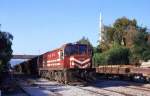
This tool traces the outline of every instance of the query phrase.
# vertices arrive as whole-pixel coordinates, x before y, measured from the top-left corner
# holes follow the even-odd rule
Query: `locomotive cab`
[[[91,67],[91,63],[92,51],[91,47],[87,45],[83,44],[67,44],[64,49],[64,62],[66,65],[66,67],[73,68],[89,68]]]

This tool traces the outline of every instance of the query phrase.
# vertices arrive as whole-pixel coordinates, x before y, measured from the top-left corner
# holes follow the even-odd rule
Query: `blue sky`
[[[117,18],[125,16],[131,19],[135,18],[138,22],[139,25],[146,26],[150,28],[150,0],[0,0],[0,18],[1,30],[10,32],[14,37],[13,44],[13,48],[14,54],[38,54],[60,47],[63,43],[74,42],[80,39],[84,36],[89,38],[89,39],[95,47],[97,45],[99,26],[99,16],[100,10],[102,13],[103,21],[105,25],[111,25]]]

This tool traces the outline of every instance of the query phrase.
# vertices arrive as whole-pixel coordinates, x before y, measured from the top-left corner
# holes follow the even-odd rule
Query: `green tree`
[[[9,63],[8,63],[10,60],[12,56],[12,47],[11,49],[13,37],[10,33],[6,32],[0,31],[0,72],[7,70],[9,66]]]
[[[129,64],[130,50],[127,48],[123,46],[122,46],[119,44],[115,42],[114,42],[112,46],[113,47],[108,50],[104,52],[100,53],[95,53],[93,57],[94,62],[95,66],[97,66],[105,64],[105,65],[108,64]]]
[[[150,50],[149,52],[150,46],[148,42],[148,38],[149,34],[146,32],[146,28],[140,28],[142,27],[138,28],[138,32],[133,41],[134,42],[132,47],[131,50],[133,54],[132,58],[138,60],[146,60],[150,59]]]
[[[107,58],[108,65],[109,64],[129,64],[129,60],[130,52],[128,48],[122,46],[117,43],[114,43],[111,49],[110,49],[106,52],[107,56],[106,54]]]
[[[135,19],[131,20],[125,17],[122,17],[117,19],[112,26],[106,27],[104,31],[105,38],[103,42],[101,42],[100,49],[102,49],[102,52],[108,52],[112,54],[115,54],[115,49],[113,49],[112,53],[110,49],[112,49],[114,45],[113,46],[113,42],[115,42],[121,46],[124,47],[129,48],[129,49],[131,53],[130,58],[132,59],[129,61],[135,62],[133,61],[138,62],[140,60],[148,60],[150,56],[149,52],[150,46],[150,34],[148,34],[147,29],[145,27],[141,27],[137,25],[137,21]],[[110,61],[112,61],[111,59]]]
[[[104,65],[109,64],[107,62],[105,53],[95,53],[93,57],[93,63],[95,67],[99,66],[100,65]]]
[[[80,40],[75,43],[82,44],[90,45],[92,47],[93,47],[91,43],[88,38],[86,38],[83,36]]]
[[[107,26],[104,31],[105,35],[104,33],[105,37],[104,35],[105,38],[101,45],[102,49],[107,50],[112,47],[113,43],[113,42],[117,42],[119,44],[124,46],[129,47],[133,44],[133,40],[135,36],[137,33],[137,23],[135,19],[131,20],[126,18],[127,17],[123,17],[118,19],[114,22],[113,26],[109,26],[109,27]]]

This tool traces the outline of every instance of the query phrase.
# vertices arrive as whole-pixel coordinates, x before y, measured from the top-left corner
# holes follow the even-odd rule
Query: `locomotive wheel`
[[[69,80],[68,75],[70,71],[68,70],[64,70],[64,84],[68,84]]]
[[[40,71],[40,75],[43,79],[44,77],[44,72],[42,71]]]
[[[48,73],[47,71],[47,76],[46,77],[50,80],[54,80],[54,72],[53,71],[49,71]]]
[[[55,80],[55,75],[54,71],[51,71],[51,79],[54,80]]]
[[[81,78],[83,79],[85,77],[83,72],[81,72],[80,75]]]
[[[61,81],[64,85],[65,84],[65,80],[64,71],[61,71]]]
[[[51,71],[51,78],[50,76],[51,80],[54,80],[55,77],[54,72],[55,71]]]
[[[45,78],[49,79],[48,78],[48,72],[45,72]]]
[[[45,78],[45,72],[42,72],[42,77]]]
[[[58,72],[56,72],[58,71],[54,72],[55,76],[55,79],[58,83]]]
[[[58,71],[58,82],[61,83],[61,71]]]
[[[48,75],[47,77],[50,81],[51,79],[51,72],[48,72]]]
[[[50,74],[51,76],[50,72],[47,72],[47,78],[50,80],[51,79],[50,76],[51,78]]]

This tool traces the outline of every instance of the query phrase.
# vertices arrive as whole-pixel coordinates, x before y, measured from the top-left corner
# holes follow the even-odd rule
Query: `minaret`
[[[101,35],[102,31],[101,33],[102,29],[101,31],[102,28],[102,20],[101,13],[100,11],[99,23],[99,43],[101,43],[101,38],[102,40]]]
[[[102,15],[100,11],[100,16],[99,21],[100,19],[99,24],[99,43],[100,45],[103,40],[104,42],[104,27],[102,19]]]

